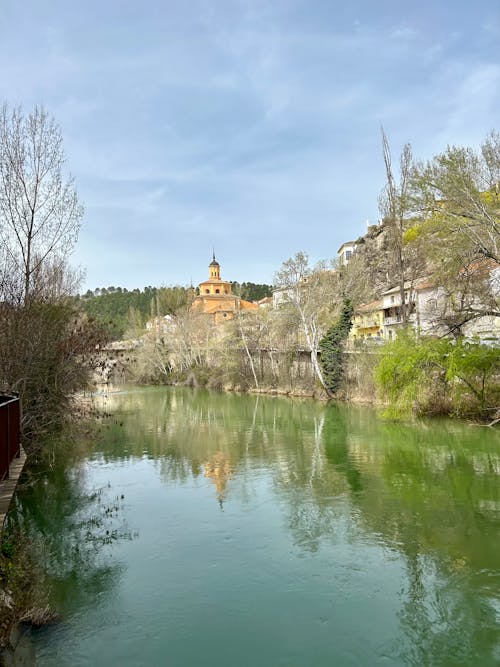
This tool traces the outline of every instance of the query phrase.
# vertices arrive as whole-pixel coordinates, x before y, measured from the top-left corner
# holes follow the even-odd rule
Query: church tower
[[[199,293],[192,303],[191,307],[193,311],[205,314],[211,316],[215,324],[218,324],[233,318],[236,312],[242,310],[254,310],[258,309],[257,304],[245,301],[236,295],[232,293],[232,286],[230,281],[226,281],[221,279],[220,265],[215,258],[215,253],[213,253],[213,258],[209,265],[209,278],[199,284]]]
[[[232,286],[230,282],[221,279],[220,266],[215,257],[213,252],[213,258],[209,266],[209,279],[199,284],[199,289],[200,295],[209,295],[212,297],[216,297],[220,300],[223,296],[232,295]]]
[[[213,251],[213,259],[209,266],[209,280],[220,280],[220,264],[216,261],[215,254]]]

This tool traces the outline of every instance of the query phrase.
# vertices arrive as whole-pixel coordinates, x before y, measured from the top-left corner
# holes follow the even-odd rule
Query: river
[[[129,389],[101,398],[110,415],[61,462],[45,468],[35,485],[21,488],[12,512],[29,536],[43,546],[50,577],[50,599],[62,615],[59,623],[29,634],[26,663],[39,666],[272,667],[437,665],[486,667],[500,664],[500,437],[494,430],[444,419],[404,425],[384,422],[373,409],[324,404],[315,401],[167,388]]]

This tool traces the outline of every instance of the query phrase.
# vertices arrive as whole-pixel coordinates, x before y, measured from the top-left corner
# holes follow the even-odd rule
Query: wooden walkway
[[[21,446],[19,458],[14,458],[9,468],[9,477],[6,479],[0,482],[0,533],[2,532],[6,516],[20,476],[24,467],[26,459],[26,455]]]

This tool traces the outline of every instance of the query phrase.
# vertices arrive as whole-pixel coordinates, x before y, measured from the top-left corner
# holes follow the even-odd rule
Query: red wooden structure
[[[0,394],[0,481],[9,477],[9,467],[13,459],[20,456],[20,425],[21,417],[20,400],[18,396]]]

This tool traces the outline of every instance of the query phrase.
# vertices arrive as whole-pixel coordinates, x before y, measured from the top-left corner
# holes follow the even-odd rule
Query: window
[[[210,292],[209,288],[208,290],[207,288],[205,291],[206,294],[209,294]]]
[[[219,288],[218,290],[217,288],[215,291],[216,294],[219,294],[220,292]]]

